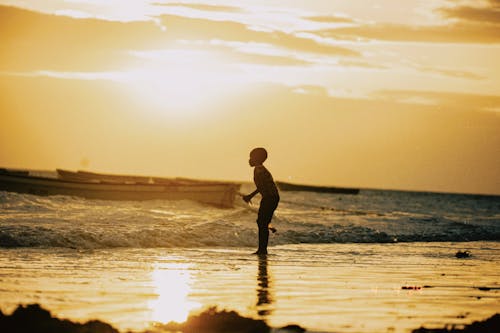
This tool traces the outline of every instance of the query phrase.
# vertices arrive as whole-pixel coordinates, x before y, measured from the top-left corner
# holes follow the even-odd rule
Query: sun
[[[139,103],[152,112],[168,115],[186,116],[199,114],[212,107],[215,102],[219,101],[225,97],[238,80],[229,68],[221,55],[205,52],[185,50],[154,51],[144,52],[139,55],[145,59],[144,65],[139,68],[135,68],[127,72],[126,79],[130,93],[134,94]]]

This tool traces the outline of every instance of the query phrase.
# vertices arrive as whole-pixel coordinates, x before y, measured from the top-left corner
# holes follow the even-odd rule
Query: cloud
[[[299,94],[311,95],[318,96],[322,96],[324,97],[328,96],[328,90],[325,88],[321,86],[313,85],[302,85],[291,88],[291,92]]]
[[[500,0],[488,0],[489,3],[492,7],[496,8],[500,8]]]
[[[447,8],[442,8],[438,11],[448,18],[454,18],[462,20],[475,22],[483,24],[488,23],[496,24],[500,24],[500,1],[491,1],[491,6],[487,7],[480,7],[462,6]]]
[[[397,113],[409,111],[414,112],[428,112],[432,113],[449,112],[459,112],[471,116],[476,112],[488,112],[500,110],[500,95],[492,95],[442,91],[408,90],[379,90],[365,96],[350,96],[346,94],[338,94],[320,85],[298,85],[288,86],[273,83],[265,85],[260,83],[261,91],[271,95],[284,96],[283,99],[293,100],[302,98],[305,106],[309,104],[308,110],[336,112],[372,112],[376,113],[388,111]],[[295,106],[295,101],[290,103]]]
[[[243,12],[243,8],[233,6],[215,5],[210,4],[210,5],[206,4],[188,3],[156,3],[153,5],[157,6],[170,7],[184,7],[196,10],[204,11],[217,12]]]
[[[291,33],[287,33],[280,31],[258,31],[250,28],[244,24],[238,22],[228,21],[216,21],[199,18],[190,18],[172,15],[161,15],[162,23],[167,27],[167,32],[172,38],[181,39],[219,39],[229,41],[235,41],[265,43],[295,51],[323,54],[327,54],[333,56],[359,56],[358,52],[347,48],[334,45],[320,43],[311,38],[299,37]]]
[[[312,63],[305,60],[292,57],[276,55],[271,55],[252,53],[244,53],[232,50],[230,54],[230,58],[232,62],[250,63],[255,64],[274,66],[302,66],[311,65]]]
[[[41,71],[19,72],[0,72],[0,76],[5,76],[31,78],[50,78],[72,80],[94,81],[98,80],[109,81],[122,82],[127,79],[127,72],[66,72],[54,71],[40,70]]]
[[[496,0],[490,0],[487,6],[478,7],[466,6],[462,6],[444,7],[436,9],[436,12],[447,18],[457,19],[457,22],[446,22],[440,25],[414,25],[382,23],[364,23],[353,26],[318,30],[314,33],[322,37],[343,40],[364,40],[362,39],[375,40],[409,42],[452,43],[483,43],[488,44],[500,42],[500,1]]]
[[[303,66],[312,64],[312,62],[289,55],[285,52],[280,52],[272,47],[271,45],[250,43],[234,42],[229,42],[218,40],[204,41],[190,41],[182,40],[179,45],[180,49],[170,49],[143,51],[130,51],[135,56],[143,59],[166,63],[186,58],[186,55],[191,55],[198,60],[209,57],[217,58],[219,63],[227,65],[245,63],[261,65],[284,66]]]
[[[433,105],[451,111],[455,110],[470,111],[488,111],[498,109],[500,106],[500,95],[486,95],[451,92],[419,91],[413,90],[382,90],[373,94],[373,98],[379,98],[383,100],[397,101],[401,103],[416,104],[424,104]]]
[[[475,80],[482,80],[486,77],[471,72],[465,71],[456,70],[443,68],[439,68],[427,66],[417,66],[416,69],[421,71],[424,72],[432,73],[450,77],[466,79]]]
[[[385,65],[377,63],[366,61],[360,60],[346,59],[342,59],[338,61],[338,64],[344,67],[358,67],[368,69],[379,69],[377,70],[389,69],[389,67]]]
[[[140,60],[133,56],[129,51],[134,50],[153,50],[179,47],[179,41],[186,40],[196,41],[200,40],[208,42],[214,39],[230,42],[270,44],[273,48],[286,49],[291,55],[288,59],[286,54],[272,55],[253,55],[233,48],[231,56],[239,61],[272,65],[298,65],[306,64],[292,53],[309,53],[333,56],[358,56],[359,52],[343,47],[321,43],[310,38],[298,36],[280,31],[256,31],[242,23],[231,21],[220,21],[198,18],[191,18],[175,15],[163,15],[150,21],[121,22],[88,18],[78,18],[46,14],[8,6],[0,6],[0,71],[58,70],[63,71],[89,71],[118,70],[124,67],[141,66]],[[159,20],[164,27],[158,25]]]
[[[304,19],[309,20],[314,22],[325,23],[352,23],[355,21],[352,19],[347,17],[339,16],[327,15],[329,16],[309,16],[303,17]]]
[[[457,24],[436,26],[413,26],[398,24],[366,24],[350,27],[320,30],[312,33],[315,33],[322,37],[344,40],[355,40],[366,39],[390,41],[413,42],[446,43],[500,43],[500,26],[480,25],[473,25],[458,23]]]
[[[294,94],[309,95],[313,98],[321,97],[320,104],[322,103],[327,107],[324,109],[339,110],[354,112],[373,110],[372,111],[389,109],[396,112],[405,110],[438,112],[442,111],[471,112],[482,112],[495,111],[500,109],[500,95],[487,95],[456,92],[436,91],[414,90],[378,90],[367,96],[362,97],[344,96],[334,95],[323,86],[313,85],[300,85],[289,87],[284,87],[276,84],[266,88],[269,90],[275,90],[277,94],[284,94],[286,90],[288,94]],[[316,103],[311,98],[310,103]]]

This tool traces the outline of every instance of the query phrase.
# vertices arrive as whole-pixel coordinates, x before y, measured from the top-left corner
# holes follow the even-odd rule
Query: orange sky
[[[43,169],[65,168],[109,172],[251,181],[252,172],[247,163],[249,149],[263,145],[270,153],[266,163],[276,179],[304,183],[360,187],[500,194],[500,1],[336,0],[293,0],[209,1],[115,0],[0,1],[0,166]]]

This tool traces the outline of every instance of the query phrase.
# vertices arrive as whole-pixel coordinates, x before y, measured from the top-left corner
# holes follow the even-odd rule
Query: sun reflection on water
[[[186,320],[191,311],[201,306],[199,303],[188,300],[191,289],[192,277],[188,265],[169,264],[155,268],[152,274],[152,283],[158,298],[149,302],[148,306],[152,311],[151,318],[154,322],[167,323],[171,321],[182,322]]]

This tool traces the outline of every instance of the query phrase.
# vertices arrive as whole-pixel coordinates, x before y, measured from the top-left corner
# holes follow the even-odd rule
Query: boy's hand
[[[248,195],[246,195],[241,198],[247,203],[250,203],[252,198],[252,195],[250,194]]]

